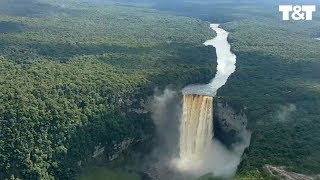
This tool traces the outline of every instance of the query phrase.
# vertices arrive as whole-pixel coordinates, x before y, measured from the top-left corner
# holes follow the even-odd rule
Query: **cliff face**
[[[227,104],[225,102],[225,104],[218,102],[220,103],[216,103],[214,110],[214,117],[216,120],[214,123],[215,131],[214,136],[220,140],[228,147],[229,147],[234,143],[242,140],[242,138],[240,134],[246,131],[247,126],[247,116],[243,113],[236,113],[234,109]]]

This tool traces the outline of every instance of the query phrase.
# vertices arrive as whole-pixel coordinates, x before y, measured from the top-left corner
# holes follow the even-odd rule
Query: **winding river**
[[[223,29],[219,27],[219,24],[211,24],[210,26],[212,30],[216,32],[217,36],[214,38],[205,42],[204,45],[208,46],[212,46],[216,48],[217,60],[217,71],[215,77],[211,81],[209,84],[201,85],[190,85],[186,87],[182,90],[183,94],[194,94],[211,96],[215,96],[218,89],[223,86],[226,82],[229,76],[234,72],[236,68],[235,63],[236,65],[236,56],[235,54],[231,52],[231,47],[229,43],[228,42],[228,35],[229,33]]]

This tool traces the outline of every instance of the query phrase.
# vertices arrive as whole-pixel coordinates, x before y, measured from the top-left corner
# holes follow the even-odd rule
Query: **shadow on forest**
[[[175,53],[185,61],[193,63],[191,57],[201,58],[201,55],[208,53],[213,53],[209,55],[214,55],[215,53],[212,47],[196,46],[193,44],[181,43],[177,43],[161,44],[157,46],[153,47],[131,47],[115,45],[101,44],[85,44],[87,45],[81,44],[77,45],[65,44],[48,44],[39,43],[35,44],[30,44],[40,55],[53,57],[58,58],[70,58],[75,56],[92,55],[101,55],[105,53],[114,53],[122,55],[126,54],[135,55],[133,54],[153,53],[159,53],[159,51],[165,51],[165,53]]]
[[[316,96],[319,97],[320,93],[305,87],[304,83],[313,82],[319,83],[320,75],[319,69],[320,67],[320,63],[316,62],[309,62],[303,61],[293,62],[273,56],[269,56],[259,55],[259,52],[249,53],[239,52],[241,53],[237,53],[237,66],[236,70],[229,78],[226,84],[219,90],[218,95],[227,101],[231,106],[237,110],[242,110],[244,105],[247,107],[246,114],[249,120],[249,127],[254,129],[258,121],[278,110],[278,105],[287,103],[298,104],[302,107],[308,105],[303,103],[306,101],[316,101]],[[312,107],[305,107],[305,109],[312,109]]]
[[[63,7],[63,5],[59,6],[56,6],[49,4],[37,2],[36,0],[1,0],[0,5],[0,15],[18,16],[31,17],[43,16],[47,15],[51,15],[58,12],[70,14],[75,13],[74,10],[71,10]]]
[[[320,63],[303,61],[294,62],[274,56],[265,56],[258,52],[251,53],[239,52],[237,55],[237,69],[230,77],[226,85],[221,88],[218,95],[231,106],[239,111],[244,109],[249,121],[249,128],[253,131],[251,146],[247,152],[250,161],[250,165],[255,167],[264,166],[266,162],[262,162],[258,157],[266,157],[268,163],[291,167],[296,167],[300,171],[302,170],[311,173],[318,171],[314,166],[314,162],[319,160],[319,156],[314,156],[314,154],[319,154],[319,144],[316,139],[319,137],[318,112],[318,105],[320,101],[320,91],[305,86],[310,82],[316,84],[320,84]],[[287,104],[293,104],[297,107],[296,112],[292,112],[286,122],[279,121],[276,113],[280,111],[279,106]],[[239,168],[247,166],[244,162]],[[274,137],[269,139],[264,137]],[[263,150],[268,148],[268,152]]]
[[[206,1],[202,2],[196,1],[188,1],[178,0],[174,2],[167,0],[156,0],[152,7],[155,9],[162,11],[170,12],[174,14],[179,15],[199,18],[200,19],[214,23],[223,23],[255,16],[259,14],[263,16],[272,16],[275,8],[271,3],[264,3],[264,1],[259,1],[257,4],[256,2],[231,0],[232,1]],[[262,8],[265,10],[270,10],[270,12],[266,11],[262,11],[256,10]],[[248,11],[243,12],[246,8]],[[234,6],[235,3],[238,6]],[[220,15],[223,14],[223,16]]]
[[[24,26],[24,25],[18,23],[12,22],[2,21],[4,22],[0,22],[0,33],[6,33],[21,32],[23,30]]]
[[[18,56],[25,56],[25,52],[34,55],[35,53],[48,59],[64,62],[67,62],[75,58],[85,56],[95,56],[93,58],[109,64],[133,68],[143,65],[146,67],[153,66],[165,66],[171,64],[196,64],[201,65],[213,62],[215,61],[215,49],[211,47],[206,47],[201,45],[197,46],[193,44],[181,43],[164,43],[154,47],[131,47],[103,44],[66,44],[62,43],[58,44],[54,44],[35,42],[12,42],[4,40],[0,42],[0,51],[10,47],[16,52],[18,48],[18,54],[16,53],[5,52],[6,55],[15,60],[23,58]],[[19,54],[19,52],[24,52],[23,54]]]

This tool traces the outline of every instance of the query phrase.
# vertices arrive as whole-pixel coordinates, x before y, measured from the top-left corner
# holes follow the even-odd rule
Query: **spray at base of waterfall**
[[[180,158],[179,151],[179,146],[180,126],[182,107],[181,95],[177,92],[169,89],[167,89],[162,92],[157,92],[152,101],[150,106],[152,109],[152,117],[156,126],[157,138],[158,145],[155,148],[151,156],[148,157],[148,168],[149,174],[153,174],[157,178],[179,180],[194,179],[207,173],[211,173],[215,176],[219,176],[227,178],[230,178],[234,175],[241,160],[241,157],[246,147],[248,147],[250,143],[251,134],[245,127],[241,128],[237,127],[237,137],[238,141],[233,143],[227,148],[224,143],[218,139],[213,137],[212,141],[209,141],[209,145],[205,153],[204,153],[198,158]],[[219,111],[224,111],[222,118],[231,118],[230,121],[237,115],[231,109],[230,107],[228,111],[222,108],[218,108]]]

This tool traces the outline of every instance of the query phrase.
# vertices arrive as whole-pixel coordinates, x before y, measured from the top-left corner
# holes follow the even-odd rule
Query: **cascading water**
[[[181,125],[180,150],[180,157],[191,160],[199,158],[208,148],[210,144],[212,137],[213,123],[212,114],[212,109],[213,97],[208,96],[196,95],[185,95],[183,98],[183,113]]]
[[[211,96],[191,94],[185,94],[183,97],[183,102],[182,117],[180,127],[180,138],[179,159],[175,163],[176,167],[181,171],[190,173],[197,176],[202,174],[207,173],[208,169],[204,167],[206,163],[204,160],[212,151],[213,125],[213,97]]]

